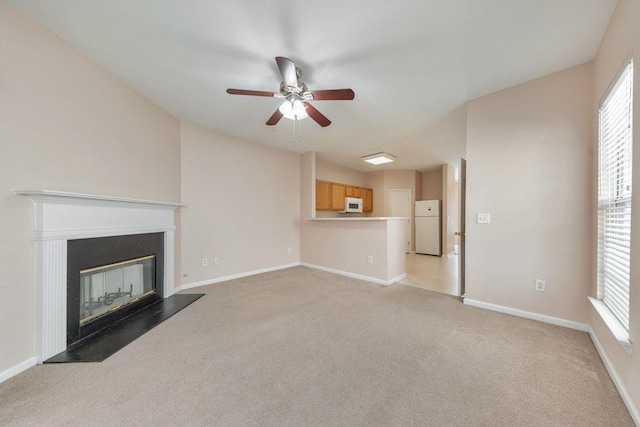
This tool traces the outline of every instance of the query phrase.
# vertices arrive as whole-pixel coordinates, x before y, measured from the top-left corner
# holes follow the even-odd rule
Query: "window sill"
[[[620,345],[622,345],[626,352],[629,354],[633,353],[634,346],[629,337],[629,333],[613,314],[611,312],[607,306],[601,301],[592,297],[588,297],[589,300],[606,325]]]

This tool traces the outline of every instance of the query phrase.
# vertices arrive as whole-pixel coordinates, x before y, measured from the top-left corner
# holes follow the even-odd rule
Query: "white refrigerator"
[[[415,201],[415,253],[441,256],[441,233],[440,210],[440,200],[429,200],[425,201]]]

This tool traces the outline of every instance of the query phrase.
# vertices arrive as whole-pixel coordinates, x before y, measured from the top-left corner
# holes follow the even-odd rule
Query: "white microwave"
[[[341,213],[362,213],[363,211],[363,199],[359,198],[346,197],[345,200],[345,210],[340,212]]]

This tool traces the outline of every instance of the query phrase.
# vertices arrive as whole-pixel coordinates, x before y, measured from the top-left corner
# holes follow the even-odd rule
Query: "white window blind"
[[[632,178],[632,115],[633,63],[629,60],[601,105],[599,112],[599,170],[598,181],[599,185],[598,198],[598,296],[628,331],[629,327],[629,292],[631,255],[630,251]]]

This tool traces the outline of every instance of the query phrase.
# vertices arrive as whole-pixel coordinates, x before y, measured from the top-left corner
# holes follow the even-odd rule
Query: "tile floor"
[[[452,257],[442,256],[442,257],[412,253],[406,255],[406,267],[408,275],[407,279],[403,280],[399,283],[451,295],[458,295],[458,254],[450,256]]]

